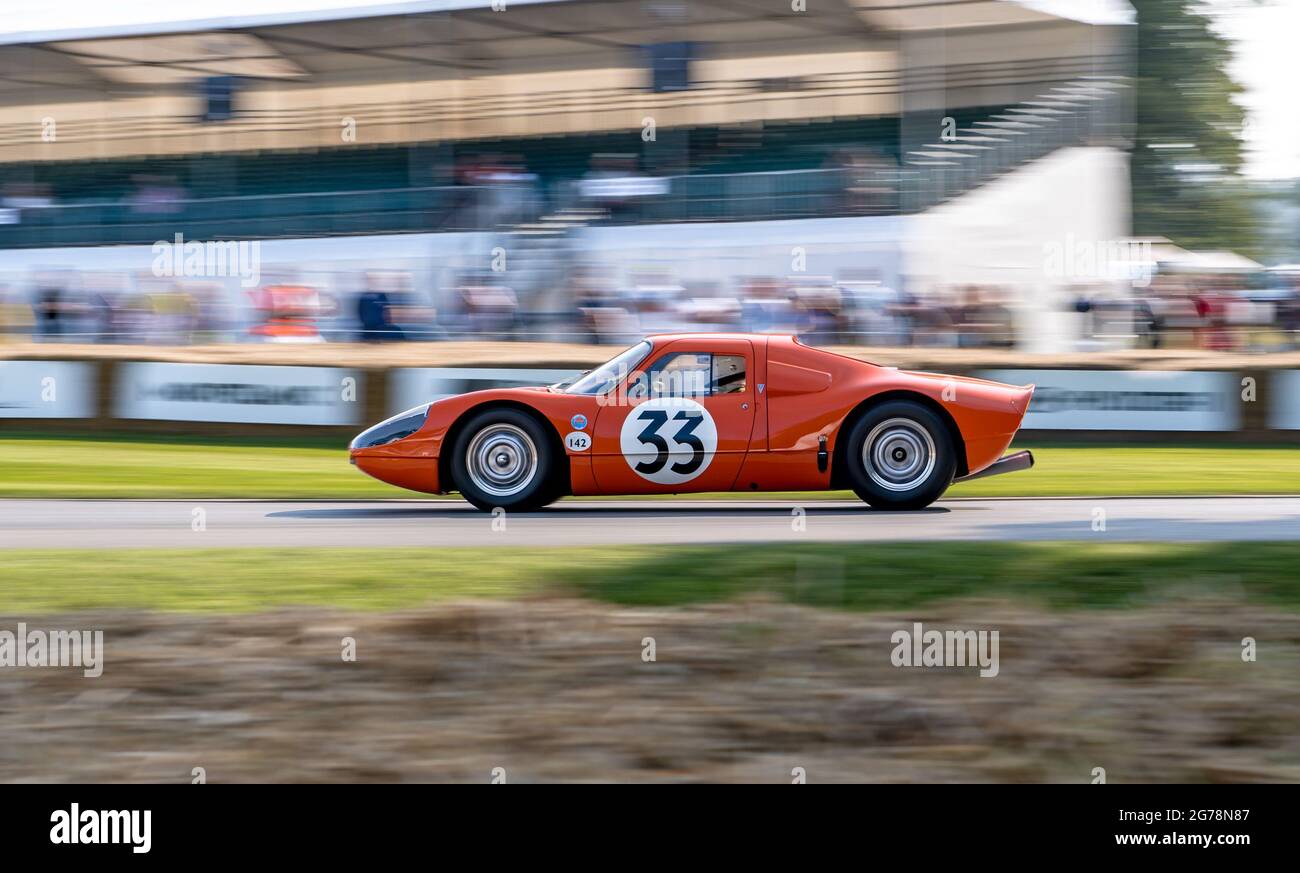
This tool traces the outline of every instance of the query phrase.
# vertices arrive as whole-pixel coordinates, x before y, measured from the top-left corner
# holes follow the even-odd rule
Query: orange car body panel
[[[1022,423],[1034,386],[1012,386],[980,379],[896,370],[809,347],[786,335],[677,334],[648,337],[653,349],[629,375],[628,382],[643,377],[666,355],[695,352],[745,357],[746,377],[743,391],[692,398],[708,411],[716,430],[716,449],[706,467],[688,482],[652,482],[632,469],[637,458],[625,453],[621,438],[630,415],[646,416],[646,397],[628,397],[622,385],[603,397],[568,394],[545,388],[488,389],[436,401],[418,432],[387,445],[351,450],[352,461],[364,472],[383,481],[415,491],[444,494],[455,486],[439,479],[439,462],[453,428],[466,414],[487,404],[502,403],[531,408],[549,423],[561,441],[576,429],[592,437],[589,450],[565,450],[570,468],[571,492],[578,495],[728,491],[819,490],[832,485],[833,463],[818,464],[818,452],[824,447],[832,459],[846,419],[861,405],[885,395],[920,397],[947,413],[960,435],[963,451],[958,476],[978,473],[1002,456]],[[641,420],[628,426],[644,436]],[[573,424],[579,415],[587,420],[581,429]]]

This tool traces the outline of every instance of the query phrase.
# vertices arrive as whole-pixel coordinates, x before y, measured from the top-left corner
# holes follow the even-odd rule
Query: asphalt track
[[[941,501],[925,511],[904,513],[877,512],[851,501],[809,501],[801,505],[788,501],[563,501],[540,512],[511,514],[495,518],[459,501],[441,501],[65,500],[0,500],[0,548],[139,548],[471,546],[488,547],[735,542],[764,542],[946,540],[1029,541],[1037,540],[1156,541],[1300,540],[1300,497],[1229,497],[1225,498],[1134,498],[958,499]]]

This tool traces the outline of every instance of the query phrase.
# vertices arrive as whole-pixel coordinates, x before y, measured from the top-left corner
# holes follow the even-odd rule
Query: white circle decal
[[[694,400],[680,397],[664,397],[650,400],[633,408],[624,421],[620,433],[621,452],[635,473],[652,482],[668,485],[685,483],[695,478],[707,469],[717,448],[718,438],[715,424],[708,410]]]
[[[587,451],[591,446],[591,438],[587,433],[575,431],[569,433],[565,438],[565,447],[571,451]]]

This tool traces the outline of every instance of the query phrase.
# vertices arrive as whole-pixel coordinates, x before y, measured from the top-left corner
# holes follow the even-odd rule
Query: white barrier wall
[[[1239,380],[1235,373],[1217,372],[1074,370],[993,370],[979,373],[980,377],[1018,385],[1033,383],[1037,386],[1021,428],[1034,430],[1198,431],[1203,432],[1235,431],[1239,426]]]
[[[502,368],[403,368],[392,371],[389,382],[388,406],[389,414],[395,414],[422,404],[463,393],[490,388],[535,386],[554,384],[577,374],[577,370]]]
[[[95,388],[96,368],[94,364],[82,362],[30,361],[0,361],[0,418],[29,419],[76,419],[93,417],[95,413]]]
[[[362,407],[361,371],[340,368],[135,362],[119,366],[115,388],[115,414],[118,418],[131,419],[323,426],[360,424]]]
[[[1300,430],[1300,371],[1275,371],[1271,381],[1270,416],[1269,427],[1279,430]]]
[[[369,424],[376,411],[365,412],[366,372],[332,367],[119,362],[114,369],[110,414],[115,419],[312,426],[353,426]],[[1242,430],[1241,373],[1217,371],[1162,371],[1003,369],[980,371],[974,375],[1012,384],[1036,384],[1036,390],[1023,426],[1025,430],[1220,433]],[[0,360],[0,419],[29,420],[99,418],[100,363],[94,362]],[[397,368],[369,376],[387,380],[385,414],[392,414],[445,397],[489,388],[546,385],[574,376],[577,371],[561,368],[496,367]],[[1300,430],[1300,371],[1274,371],[1263,396],[1268,419],[1246,424],[1249,429]]]

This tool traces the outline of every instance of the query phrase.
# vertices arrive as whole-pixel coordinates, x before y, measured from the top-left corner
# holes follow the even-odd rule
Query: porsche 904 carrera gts
[[[954,482],[1030,468],[1034,460],[1028,451],[1004,455],[1023,419],[1034,389],[963,377],[904,371],[813,348],[788,335],[661,334],[645,339],[600,366],[567,381],[543,387],[489,389],[446,398],[403,412],[359,434],[350,445],[351,461],[370,476],[399,487],[426,493],[458,492],[480,509],[531,510],[564,496],[743,491],[750,492],[851,489],[872,508],[906,511],[930,506]]]

